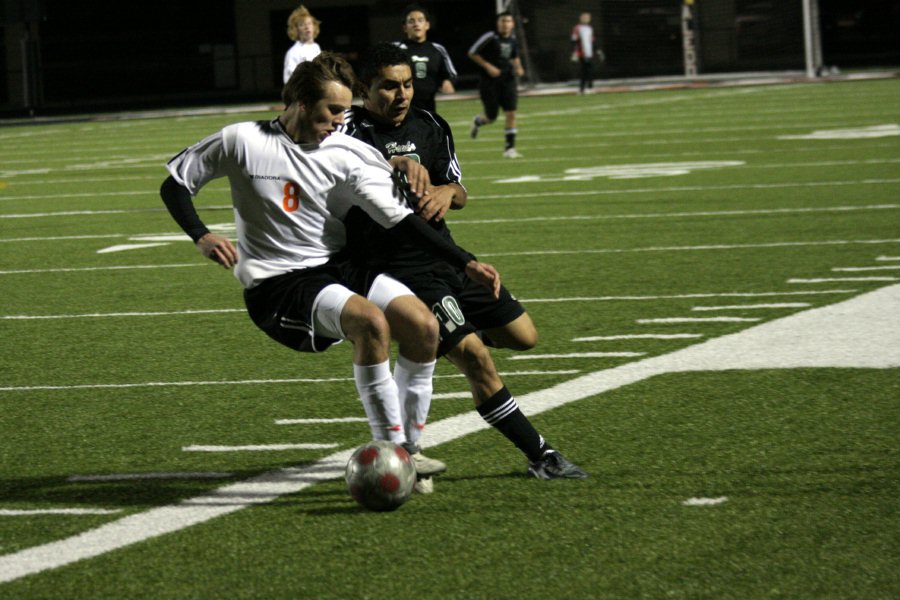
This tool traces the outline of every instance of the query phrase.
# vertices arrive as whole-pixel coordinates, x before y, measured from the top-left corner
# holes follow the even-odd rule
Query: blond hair
[[[297,36],[296,29],[300,22],[306,18],[311,18],[313,22],[313,40],[319,35],[321,22],[312,15],[304,5],[301,5],[291,13],[287,22],[287,36],[293,41],[297,41],[298,37]]]

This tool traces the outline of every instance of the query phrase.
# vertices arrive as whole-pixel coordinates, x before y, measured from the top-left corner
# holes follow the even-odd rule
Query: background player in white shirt
[[[244,287],[245,302],[253,322],[273,339],[297,351],[320,352],[343,338],[353,342],[354,377],[375,439],[388,439],[401,445],[406,442],[398,394],[413,388],[410,393],[430,393],[437,341],[437,324],[432,314],[405,286],[386,276],[380,276],[365,298],[349,290],[332,260],[346,242],[342,218],[355,205],[384,227],[414,239],[498,294],[500,283],[496,270],[440,237],[397,196],[390,166],[375,149],[334,130],[343,123],[344,111],[350,107],[355,79],[347,61],[327,52],[297,68],[282,92],[286,110],[271,122],[248,122],[231,125],[179,153],[167,164],[170,174],[161,187],[161,196],[174,219],[195,242],[201,253],[226,268],[235,267],[235,274]],[[220,176],[229,178],[238,239],[238,249],[225,237],[208,231],[195,210],[192,199],[207,182]],[[413,456],[420,474],[426,476],[445,470],[446,465],[419,454]],[[392,378],[389,363],[389,342],[393,334],[405,359]]]
[[[288,37],[295,42],[285,54],[283,73],[283,80],[286,84],[296,67],[302,62],[312,60],[321,53],[320,47],[314,40],[319,35],[321,22],[313,17],[305,6],[301,5],[292,12],[288,19],[287,30]]]

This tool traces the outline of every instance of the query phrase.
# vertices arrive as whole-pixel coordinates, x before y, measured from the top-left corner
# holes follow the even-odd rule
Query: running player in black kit
[[[430,16],[425,8],[417,4],[411,4],[405,10],[403,22],[404,41],[394,42],[398,46],[406,50],[412,62],[414,95],[411,103],[413,107],[435,112],[435,97],[438,90],[445,94],[455,92],[453,82],[458,75],[445,46],[426,40],[431,27]]]
[[[385,272],[404,283],[432,309],[440,324],[439,356],[444,355],[468,378],[477,410],[485,420],[512,441],[529,458],[529,474],[540,479],[583,478],[587,474],[555,450],[538,434],[498,375],[489,351],[476,332],[480,332],[496,346],[520,350],[530,349],[537,342],[537,333],[529,316],[519,302],[502,285],[499,299],[488,293],[483,293],[456,268],[444,268],[442,264],[377,225],[361,211],[352,210],[345,221],[352,265],[350,279],[363,286],[378,272]],[[352,107],[345,118],[346,133],[374,146],[399,170],[407,175],[418,203],[415,209],[441,235],[452,241],[449,228],[443,218],[447,210],[463,208],[467,199],[449,125],[438,115],[409,106],[413,92],[410,59],[403,50],[391,44],[378,44],[369,50],[360,72],[364,108]]]
[[[505,150],[503,156],[507,158],[518,158],[522,156],[515,148],[517,131],[516,124],[516,114],[518,99],[517,78],[523,75],[524,71],[519,54],[518,42],[514,36],[515,22],[513,15],[507,11],[497,15],[496,30],[484,33],[468,50],[468,57],[482,69],[479,90],[484,112],[474,118],[470,134],[472,138],[478,137],[479,127],[493,123],[496,119],[500,108],[505,112]]]

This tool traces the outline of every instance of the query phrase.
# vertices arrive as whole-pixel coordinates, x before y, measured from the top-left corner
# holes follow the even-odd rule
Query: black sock
[[[534,428],[526,416],[521,412],[515,399],[505,386],[489,399],[477,407],[478,412],[486,422],[499,431],[520,449],[531,462],[539,460],[546,451],[551,448]]]
[[[510,129],[505,129],[505,144],[506,142],[505,148],[508,149],[515,147],[515,142],[517,131],[517,129],[514,128]]]

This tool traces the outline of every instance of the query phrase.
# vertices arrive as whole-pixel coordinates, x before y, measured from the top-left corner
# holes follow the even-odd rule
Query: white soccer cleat
[[[430,494],[434,493],[434,481],[432,477],[426,477],[417,480],[413,488],[414,493],[421,494]]]
[[[506,158],[515,159],[519,158],[523,158],[523,155],[520,153],[513,147],[508,149],[504,151],[503,156]]]
[[[441,461],[427,457],[420,451],[410,455],[416,468],[417,474],[420,481],[447,470],[447,465]]]

